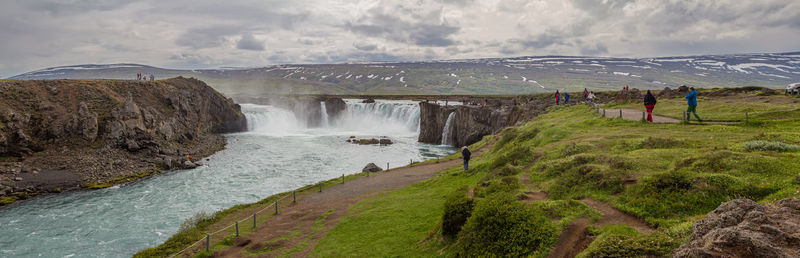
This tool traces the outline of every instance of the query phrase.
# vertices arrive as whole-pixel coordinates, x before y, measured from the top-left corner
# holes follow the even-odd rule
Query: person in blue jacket
[[[697,102],[697,91],[694,87],[690,87],[689,89],[690,91],[685,97],[687,100],[688,107],[687,111],[686,120],[688,121],[690,120],[689,113],[691,112],[697,119],[697,120],[702,122],[702,120],[698,115],[696,112]]]
[[[462,149],[462,153],[464,170],[468,170],[468,164],[471,156],[471,152],[465,145]]]
[[[567,104],[570,98],[570,96],[566,91],[564,94],[564,104]]]

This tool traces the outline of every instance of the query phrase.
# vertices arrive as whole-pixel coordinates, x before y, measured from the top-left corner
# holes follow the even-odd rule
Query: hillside
[[[239,106],[196,79],[175,78],[153,82],[65,80],[29,81],[0,81],[0,195],[1,205],[42,193],[63,191],[84,188],[99,188],[155,174],[168,169],[194,167],[201,158],[223,148],[226,140],[216,133],[236,132],[246,129],[246,121]]]
[[[616,257],[667,256],[688,241],[693,232],[692,226],[722,203],[735,199],[751,199],[763,204],[794,205],[796,200],[775,202],[784,198],[799,198],[800,187],[797,178],[800,138],[796,129],[800,124],[796,116],[752,118],[748,123],[724,124],[646,123],[601,117],[593,108],[583,105],[551,107],[543,114],[524,124],[485,138],[471,147],[476,152],[486,145],[486,152],[474,158],[467,172],[456,166],[441,171],[433,178],[399,189],[368,196],[352,206],[342,215],[339,210],[331,210],[318,217],[303,217],[303,221],[313,221],[292,228],[282,224],[286,231],[270,233],[270,237],[246,235],[236,239],[229,230],[221,233],[212,244],[213,253],[231,254],[231,250],[241,250],[242,255],[287,255],[300,252],[312,256],[390,256],[400,254],[407,256],[479,256],[488,254],[539,257],[565,255]],[[267,209],[280,197],[291,197],[291,193],[283,193],[255,204],[236,207],[203,224],[191,239],[189,234],[181,234],[153,251],[175,252],[180,249],[179,240],[188,244],[204,236],[200,230],[219,229],[232,222],[233,211],[245,218],[256,209]],[[724,97],[711,97],[700,101],[703,106],[724,106],[730,98],[737,98],[760,110],[767,109],[774,101],[791,102],[797,98],[779,95],[762,96],[745,91]],[[298,190],[298,203],[304,204],[306,196],[325,195],[312,186]],[[783,242],[773,241],[750,251],[776,251]],[[284,202],[281,215],[276,216],[293,216],[291,204]],[[782,232],[764,230],[761,236],[780,238]],[[720,208],[725,210],[747,202],[737,201]],[[324,184],[329,187],[340,182],[336,179]],[[659,100],[668,103],[673,98],[665,97]],[[258,225],[272,223],[269,217]],[[347,189],[348,184],[341,184],[338,188]]]
[[[800,52],[793,53],[720,55],[644,58],[620,58],[561,56],[542,56],[419,62],[346,64],[281,65],[256,68],[203,69],[193,70],[166,69],[134,64],[90,65],[67,66],[48,68],[15,76],[10,79],[134,79],[136,73],[153,74],[158,78],[182,76],[202,79],[224,94],[245,96],[279,94],[368,94],[372,95],[401,94],[521,94],[551,92],[557,90],[581,91],[585,88],[599,91],[606,90],[616,90],[626,85],[642,89],[661,89],[685,84],[708,88],[724,87],[760,86],[783,89],[787,84],[800,82]]]

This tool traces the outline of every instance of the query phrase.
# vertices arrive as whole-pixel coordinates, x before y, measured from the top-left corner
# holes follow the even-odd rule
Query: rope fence
[[[222,232],[226,231],[232,228],[235,229],[223,237],[223,239],[229,235],[234,234],[235,237],[241,237],[239,224],[252,220],[252,227],[254,231],[258,226],[257,220],[258,214],[262,214],[269,209],[274,207],[274,212],[266,215],[275,215],[279,214],[279,202],[283,201],[291,196],[292,200],[291,203],[297,203],[297,198],[296,193],[298,190],[312,190],[316,184],[320,187],[318,192],[322,192],[324,183],[335,183],[336,178],[331,180],[323,181],[293,190],[292,191],[291,195],[288,194],[276,200],[271,204],[269,204],[265,207],[253,213],[252,217],[248,217],[243,219],[234,221],[235,222],[216,231],[210,233],[206,233],[206,237],[195,242],[181,250],[167,257],[172,258],[180,255],[194,247],[205,242],[205,251],[210,251],[212,243],[211,238]],[[352,174],[348,175],[357,177],[365,173],[365,177],[369,177],[370,172],[368,171]],[[345,184],[345,174],[342,174],[340,184]],[[390,163],[387,162],[385,171],[390,171],[389,167]],[[414,161],[410,158],[409,162],[409,166],[413,166]]]
[[[759,111],[755,112],[749,111],[745,111],[741,114],[743,119],[739,120],[733,120],[729,119],[725,120],[717,120],[719,119],[711,120],[701,120],[702,122],[721,123],[742,123],[749,124],[752,116],[754,115],[767,114],[772,114],[793,111],[791,110],[776,110],[774,111]],[[602,109],[596,104],[590,104],[595,110],[596,113],[600,114],[604,117],[608,117],[607,113],[608,109]],[[680,121],[684,121],[687,122],[691,120],[691,113],[687,111],[682,111],[681,117]],[[612,116],[608,118],[623,118],[623,109],[611,109],[619,112],[617,116]],[[641,111],[642,115],[641,119],[644,120],[646,119],[646,111]],[[616,112],[613,114],[616,115]]]

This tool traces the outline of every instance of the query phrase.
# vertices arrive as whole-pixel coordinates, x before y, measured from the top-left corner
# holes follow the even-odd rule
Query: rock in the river
[[[390,140],[391,139],[386,138],[383,138],[379,140],[379,144],[382,145],[389,145],[394,143]]]
[[[331,120],[338,118],[341,113],[342,112],[346,110],[346,105],[345,101],[340,98],[331,98],[324,100],[325,105],[327,114]]]
[[[183,164],[183,168],[188,169],[196,168],[198,165],[195,163],[189,160],[185,160]]]
[[[382,171],[383,169],[373,163],[368,163],[362,170],[362,172],[375,172]]]
[[[365,99],[361,102],[364,103],[375,103],[375,100],[371,98],[367,98],[369,99]]]
[[[704,218],[695,222],[689,242],[681,246],[675,253],[675,257],[800,257],[800,199],[785,199],[777,201],[774,205],[762,205],[748,199],[738,199],[721,204],[718,208],[711,212]]]

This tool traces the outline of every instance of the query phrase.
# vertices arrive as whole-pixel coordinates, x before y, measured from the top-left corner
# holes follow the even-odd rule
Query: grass
[[[799,120],[766,121],[756,124],[714,125],[652,124],[599,117],[586,106],[554,107],[525,125],[507,129],[495,137],[498,141],[491,150],[475,160],[469,173],[459,173],[457,169],[450,169],[433,179],[363,201],[352,207],[338,225],[321,240],[312,253],[318,256],[384,256],[402,253],[407,256],[456,256],[458,239],[443,238],[439,233],[445,195],[461,187],[473,187],[478,199],[482,187],[486,189],[513,176],[529,178],[533,189],[547,190],[552,200],[532,202],[531,206],[542,211],[562,228],[583,215],[595,221],[600,213],[573,199],[587,196],[600,200],[642,219],[658,229],[654,234],[641,234],[623,226],[596,230],[597,240],[582,255],[587,258],[595,255],[622,256],[666,255],[685,241],[690,233],[692,222],[717,207],[720,203],[737,198],[748,198],[762,202],[770,202],[781,198],[800,197],[799,153],[745,149],[744,143],[756,140],[770,140],[790,144],[800,143]],[[502,192],[519,193],[524,187],[518,185],[496,190]]]
[[[724,96],[704,97],[701,91],[698,98],[698,105],[697,110],[698,114],[703,120],[710,121],[745,121],[746,117],[745,112],[748,112],[749,120],[753,121],[783,119],[800,119],[800,99],[795,97],[780,95],[759,95],[755,93],[742,93],[731,96]],[[683,113],[687,108],[686,100],[682,97],[666,99],[658,99],[658,102],[653,111],[655,115],[674,118],[681,119]],[[616,103],[604,106],[607,108],[616,108],[644,110],[642,102],[634,102],[632,103]]]

